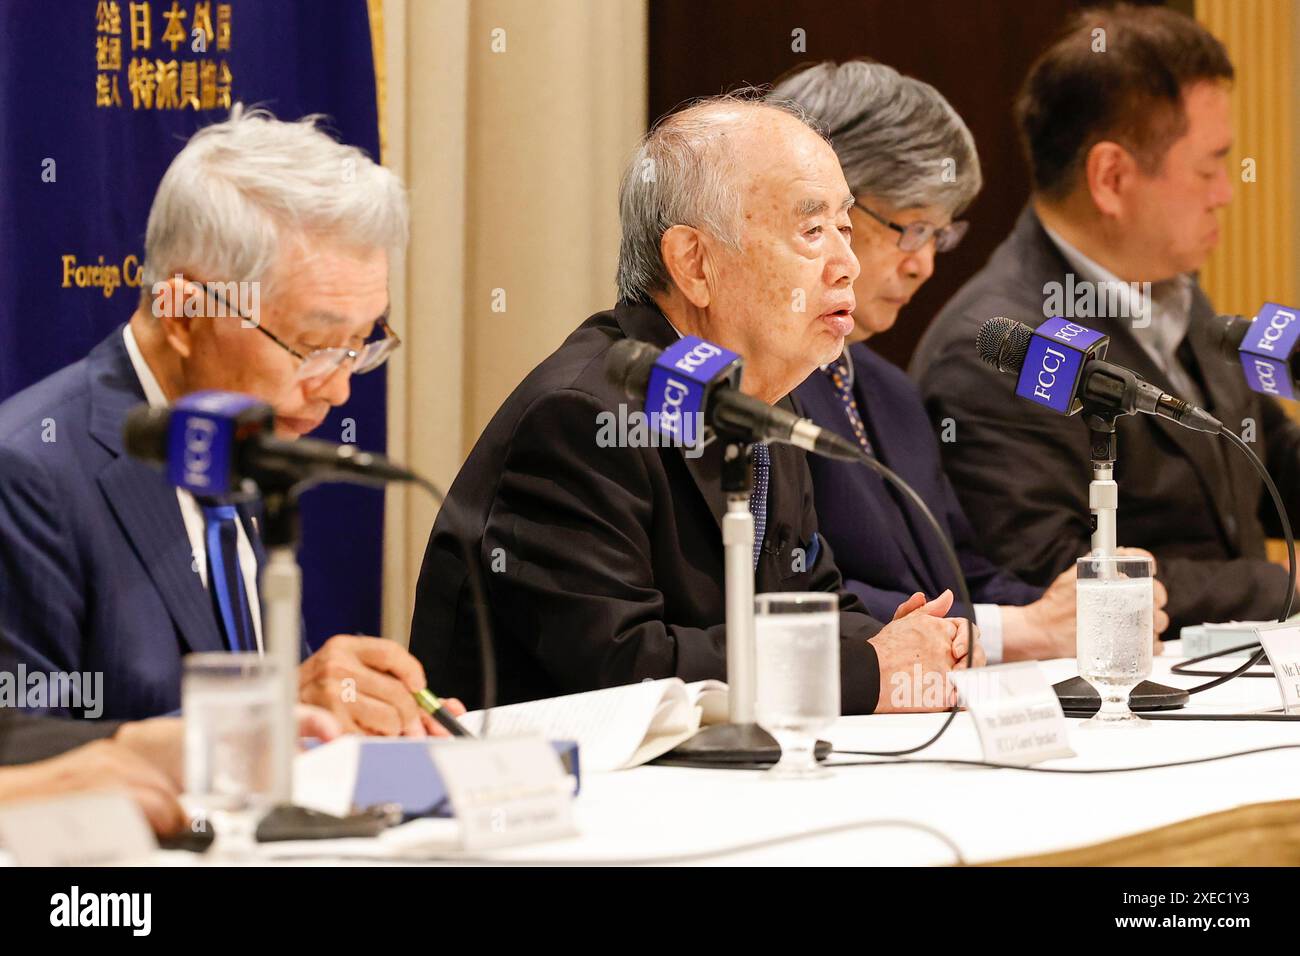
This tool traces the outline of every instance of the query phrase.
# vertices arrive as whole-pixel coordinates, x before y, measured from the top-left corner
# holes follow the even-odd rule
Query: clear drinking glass
[[[1100,693],[1101,706],[1097,714],[1080,725],[1085,728],[1146,727],[1150,724],[1131,712],[1128,702],[1131,690],[1151,674],[1153,647],[1153,566],[1150,558],[1139,556],[1086,556],[1077,560],[1077,655],[1079,674]]]
[[[837,595],[826,593],[769,593],[755,596],[756,721],[776,739],[782,749],[779,762],[766,774],[769,779],[802,779],[828,776],[830,772],[816,764],[814,749],[818,734],[840,716],[839,623]]]
[[[216,653],[191,654],[184,659],[182,694],[184,725],[184,778],[187,806],[215,830],[214,852],[223,855],[242,855],[252,851],[256,826],[262,815],[270,808],[273,783],[273,757],[272,740],[278,690],[274,663],[255,653]]]

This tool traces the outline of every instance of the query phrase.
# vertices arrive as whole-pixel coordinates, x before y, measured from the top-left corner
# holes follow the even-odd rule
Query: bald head
[[[728,97],[702,101],[664,120],[647,137],[624,178],[621,200],[623,234],[618,276],[621,299],[658,306],[681,333],[697,335],[740,353],[746,359],[743,388],[767,401],[775,401],[842,350],[854,306],[852,283],[860,270],[851,248],[852,228],[847,214],[854,201],[830,143],[792,107]]]
[[[748,202],[755,197],[755,190],[770,190],[814,159],[835,159],[829,143],[793,103],[765,102],[739,93],[702,100],[662,119],[644,139],[625,171],[620,194],[621,244],[617,278],[619,299],[647,304],[671,282],[659,250],[663,234],[674,225],[683,225],[698,229],[735,251],[741,249]]]

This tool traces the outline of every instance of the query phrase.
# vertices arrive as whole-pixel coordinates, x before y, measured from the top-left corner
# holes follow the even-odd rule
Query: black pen
[[[426,688],[414,693],[415,701],[453,736],[462,737],[474,736],[445,709],[444,702]]]

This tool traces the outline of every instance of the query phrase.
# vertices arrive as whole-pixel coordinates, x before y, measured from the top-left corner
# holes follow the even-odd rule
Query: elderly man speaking
[[[318,427],[328,410],[349,398],[349,377],[378,367],[398,343],[387,323],[389,254],[405,246],[408,214],[403,186],[392,173],[320,131],[311,118],[293,124],[236,105],[228,120],[202,129],[178,153],[162,179],[151,207],[145,243],[144,286],[135,314],[82,359],[0,404],[0,623],[26,672],[102,674],[103,698],[93,704],[48,700],[48,709],[78,716],[137,719],[174,711],[180,704],[181,657],[188,652],[261,648],[257,584],[258,530],[251,514],[179,491],[158,472],[124,453],[122,430],[126,414],[139,404],[163,405],[194,390],[215,389],[249,393],[274,407],[277,434],[293,439]],[[424,671],[401,646],[380,638],[337,635],[300,665],[300,697],[334,712],[346,730],[422,735],[437,728],[415,705],[412,692],[424,688]]]
[[[605,378],[606,352],[625,337],[667,347],[680,335],[696,335],[740,353],[745,359],[743,390],[767,403],[781,403],[814,369],[839,355],[852,324],[853,283],[860,269],[850,247],[848,211],[853,201],[831,146],[795,113],[733,95],[700,102],[660,122],[634,156],[622,186],[618,306],[588,319],[513,392],[485,429],[454,484],[432,533],[419,581],[411,649],[455,693],[470,700],[478,687],[478,660],[459,538],[484,564],[496,630],[501,700],[519,701],[673,675],[688,681],[726,676],[719,441],[704,448],[610,446],[598,440],[598,421],[627,400]],[[765,529],[755,567],[756,591],[839,591],[843,711],[862,714],[890,707],[898,679],[949,672],[965,655],[965,631],[945,614],[952,596],[902,607],[887,626],[870,618],[857,598],[844,591],[829,548],[818,534],[809,475],[803,453],[786,446],[756,446],[756,527]]]

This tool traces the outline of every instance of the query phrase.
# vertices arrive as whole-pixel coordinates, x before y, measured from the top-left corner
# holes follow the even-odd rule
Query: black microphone
[[[1217,351],[1227,360],[1236,361],[1239,355],[1239,348],[1254,324],[1252,319],[1239,315],[1218,315],[1215,320],[1215,334],[1212,339]]]
[[[1255,320],[1237,315],[1216,317],[1212,343],[1224,359],[1241,365],[1248,386],[1255,392],[1277,398],[1296,399],[1300,375],[1300,326],[1297,310],[1270,302],[1264,304]]]
[[[1137,412],[1158,416],[1190,429],[1218,435],[1223,423],[1203,409],[1167,393],[1142,379],[1134,371],[1094,356],[1094,349],[1079,351],[1069,344],[1070,339],[1086,342],[1105,339],[1087,328],[1055,319],[1038,330],[1001,315],[985,322],[976,336],[976,348],[980,358],[999,371],[1019,376],[1017,395],[1065,415],[1072,415],[1088,402],[1126,415]],[[1026,358],[1034,345],[1035,359],[1026,366]],[[1042,331],[1050,327],[1054,330],[1050,336]]]
[[[844,438],[805,419],[739,392],[737,371],[739,356],[699,339],[687,336],[667,353],[646,342],[629,339],[617,341],[608,352],[605,368],[607,379],[629,397],[644,404],[646,412],[664,422],[696,414],[719,435],[731,441],[787,443],[816,454],[842,460],[857,461],[861,456],[859,449]],[[657,366],[662,372],[665,395],[651,394],[651,377]],[[677,355],[680,346],[686,354]]]
[[[141,405],[129,412],[123,430],[125,449],[131,456],[165,468],[169,482],[200,496],[218,497],[239,492],[244,479],[250,479],[264,489],[286,489],[305,481],[333,479],[373,484],[388,482],[418,482],[420,477],[379,454],[363,451],[354,446],[313,439],[285,440],[273,435],[274,413],[271,406],[239,393],[205,391],[184,396],[171,407],[157,408]]]

